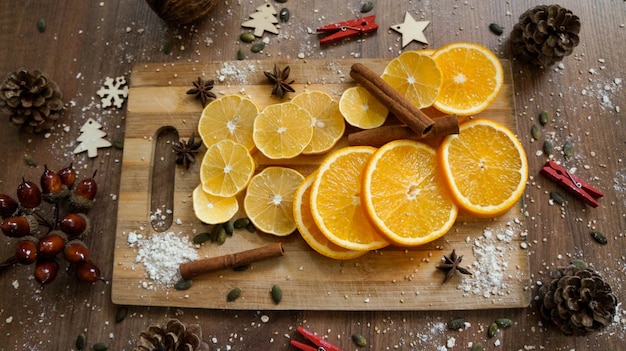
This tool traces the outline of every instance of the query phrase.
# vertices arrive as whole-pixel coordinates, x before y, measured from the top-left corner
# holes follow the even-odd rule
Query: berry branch
[[[73,269],[78,280],[90,283],[103,280],[98,267],[92,262],[89,249],[81,239],[90,231],[90,222],[85,213],[93,206],[97,190],[95,178],[96,172],[91,176],[76,183],[76,173],[71,164],[58,172],[51,171],[46,165],[40,180],[40,186],[23,178],[17,189],[17,200],[6,194],[0,194],[0,215],[2,220],[1,232],[9,238],[19,238],[14,255],[0,263],[0,273],[17,264],[26,265],[35,264],[34,273],[35,280],[44,285],[54,281],[60,268],[58,257],[62,257],[68,264],[69,271]],[[44,211],[43,202],[50,204],[49,211]]]

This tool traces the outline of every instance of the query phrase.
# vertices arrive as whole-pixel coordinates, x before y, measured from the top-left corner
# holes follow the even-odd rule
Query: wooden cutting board
[[[348,261],[339,261],[323,257],[308,247],[297,232],[286,238],[278,238],[260,233],[237,232],[222,245],[205,244],[197,250],[201,257],[211,257],[245,250],[280,241],[285,249],[285,256],[256,263],[244,271],[225,270],[195,278],[192,289],[182,291],[160,287],[145,288],[143,284],[150,281],[142,264],[136,262],[137,250],[128,245],[128,233],[135,232],[147,237],[157,232],[150,224],[151,203],[158,206],[161,199],[150,195],[152,187],[169,188],[174,200],[172,217],[174,224],[167,230],[191,237],[210,228],[195,220],[190,194],[199,181],[199,161],[186,173],[182,167],[155,167],[167,159],[160,154],[171,154],[169,145],[156,147],[164,127],[175,127],[181,139],[187,139],[196,128],[201,111],[199,102],[186,93],[198,76],[217,80],[213,91],[219,95],[233,93],[249,96],[262,107],[276,103],[263,72],[272,70],[275,62],[280,68],[290,64],[295,91],[324,90],[338,99],[343,91],[354,84],[349,74],[351,64],[359,61],[381,74],[389,59],[362,59],[358,60],[325,60],[202,62],[156,64],[152,63],[135,67],[131,75],[118,212],[112,285],[112,299],[115,304],[226,309],[283,310],[445,310],[526,307],[530,302],[530,281],[528,252],[519,246],[525,240],[522,216],[519,205],[501,217],[491,220],[481,220],[467,216],[459,218],[452,230],[441,239],[421,247],[410,249],[391,247]],[[515,130],[511,62],[503,61],[505,79],[502,91],[496,101],[480,116],[496,120]],[[464,256],[463,263],[475,272],[473,277],[457,275],[446,284],[442,284],[443,273],[435,268],[444,254],[449,255],[452,249]],[[257,153],[255,157],[260,169],[270,164],[291,165],[306,175],[314,170],[324,156],[301,157],[285,162],[267,160]],[[283,290],[283,301],[277,305],[272,302],[268,290],[277,283]],[[234,302],[226,302],[226,294],[236,286],[242,289],[242,296]],[[168,170],[176,174],[174,185],[159,180]],[[490,227],[494,236],[485,235]],[[496,268],[486,266],[497,263]]]

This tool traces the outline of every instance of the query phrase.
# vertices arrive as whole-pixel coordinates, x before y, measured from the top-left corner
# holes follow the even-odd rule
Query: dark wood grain
[[[520,14],[540,1],[377,1],[375,11],[380,29],[373,35],[320,48],[317,37],[306,29],[358,16],[361,1],[289,1],[284,5],[292,12],[291,20],[282,26],[280,36],[266,35],[270,40],[262,54],[249,53],[249,45],[238,42],[242,23],[263,1],[221,2],[205,20],[193,26],[170,26],[158,18],[143,1],[114,0],[92,1],[0,1],[0,76],[23,67],[44,71],[61,86],[67,106],[62,120],[48,136],[35,136],[19,133],[4,120],[0,126],[0,192],[13,194],[22,176],[37,182],[45,164],[57,170],[73,161],[81,177],[90,176],[96,169],[100,187],[95,208],[90,213],[94,230],[86,240],[105,277],[111,277],[122,149],[100,149],[97,159],[72,154],[80,126],[91,116],[101,122],[109,140],[124,140],[126,109],[101,109],[96,93],[106,77],[129,76],[132,67],[145,62],[196,62],[234,59],[238,48],[246,50],[249,60],[262,60],[268,64],[278,60],[296,59],[300,53],[306,58],[394,58],[401,50],[398,34],[387,28],[402,21],[407,10],[418,20],[431,21],[425,32],[432,49],[454,41],[470,41],[484,44],[502,58],[512,59],[518,133],[528,153],[531,177],[524,197],[532,281],[544,280],[549,272],[575,258],[587,261],[608,280],[622,302],[626,297],[624,286],[626,207],[626,130],[624,126],[624,67],[623,44],[626,40],[626,4],[622,1],[605,0],[589,1],[566,0],[559,2],[582,19],[581,45],[562,64],[542,71],[516,61],[509,48],[508,35]],[[295,326],[302,324],[348,350],[358,349],[349,338],[354,332],[366,337],[369,350],[435,350],[455,338],[453,350],[469,349],[468,343],[481,341],[490,350],[620,350],[626,335],[625,315],[620,311],[618,321],[601,332],[585,337],[566,337],[540,320],[534,303],[526,309],[449,312],[418,312],[230,311],[149,307],[129,307],[129,316],[119,324],[114,321],[117,306],[111,303],[111,286],[103,282],[92,285],[79,284],[62,271],[56,282],[42,289],[32,279],[32,267],[17,266],[0,275],[0,350],[70,350],[79,332],[86,332],[89,344],[105,340],[112,350],[132,350],[137,334],[151,324],[173,317],[202,326],[205,340],[216,350],[286,350],[289,338],[296,338]],[[543,131],[559,148],[569,139],[575,146],[574,156],[566,160],[558,151],[555,157],[606,194],[598,208],[590,208],[567,194],[565,208],[549,204],[548,192],[558,188],[538,173],[546,158],[536,153],[541,149],[541,142],[531,140],[530,129],[543,109],[551,112],[553,120]],[[516,324],[489,340],[485,330],[496,317],[510,317]],[[468,330],[458,332],[446,331],[442,324],[461,314],[472,324]],[[0,260],[11,255],[15,242],[2,237],[0,241]],[[608,235],[609,245],[597,245],[588,234],[595,229]],[[498,37],[486,28],[491,21],[504,25],[505,35]],[[24,163],[24,155],[30,155],[39,165],[31,168]],[[36,21],[44,17],[48,27],[39,34]],[[424,46],[413,42],[405,50],[418,49]]]

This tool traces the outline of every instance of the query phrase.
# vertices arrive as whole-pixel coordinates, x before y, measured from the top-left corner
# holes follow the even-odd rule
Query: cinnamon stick
[[[363,145],[379,147],[393,140],[404,139],[418,140],[427,138],[444,136],[451,134],[458,134],[459,130],[458,117],[454,114],[433,118],[434,124],[431,130],[425,135],[417,135],[412,129],[405,125],[392,125],[384,126],[352,133],[348,135],[348,141],[349,145]]]
[[[183,279],[190,279],[198,275],[229,268],[233,268],[243,266],[258,261],[284,255],[284,251],[281,243],[276,243],[257,248],[226,255],[204,259],[189,262],[180,265],[179,270]]]
[[[361,63],[357,63],[352,65],[350,74],[353,79],[362,86],[402,122],[415,132],[418,136],[426,135],[433,126],[434,122],[426,115],[416,107],[414,106],[377,74]]]

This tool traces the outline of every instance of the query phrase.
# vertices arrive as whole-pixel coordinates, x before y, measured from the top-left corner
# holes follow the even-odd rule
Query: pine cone
[[[218,4],[218,0],[146,0],[151,9],[161,18],[166,21],[178,24],[189,24],[197,21],[204,17]]]
[[[154,325],[150,326],[147,330],[140,333],[135,351],[209,351],[208,343],[202,342],[202,332],[199,325],[194,324],[187,327],[177,319],[172,319],[166,322],[164,326]]]
[[[48,78],[45,74],[37,70],[29,71],[22,69],[18,71],[10,73],[0,87],[0,113],[9,115],[9,120],[12,124],[20,126],[23,130],[29,133],[38,133],[50,129],[53,125],[55,121],[59,119],[61,110],[63,109],[62,95],[56,83]]]
[[[536,65],[546,67],[560,61],[566,56],[570,55],[579,43],[579,34],[581,27],[580,19],[569,10],[556,5],[540,5],[526,11],[520,16],[519,21],[512,30],[510,38],[513,54],[517,57]]]
[[[585,335],[590,332],[597,331],[611,324],[616,313],[617,297],[612,293],[610,285],[603,281],[597,273],[589,269],[583,269],[573,265],[556,269],[552,274],[551,280],[543,284],[539,290],[540,311],[544,319],[552,321],[565,335]]]

